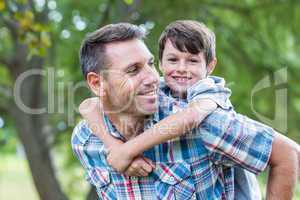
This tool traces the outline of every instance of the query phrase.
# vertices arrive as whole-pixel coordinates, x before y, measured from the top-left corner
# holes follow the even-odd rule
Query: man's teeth
[[[152,96],[150,95],[155,95],[157,93],[154,91],[149,92],[144,94],[147,95]]]
[[[149,96],[156,95],[156,91],[154,90],[152,91],[150,91],[142,94],[142,95]]]

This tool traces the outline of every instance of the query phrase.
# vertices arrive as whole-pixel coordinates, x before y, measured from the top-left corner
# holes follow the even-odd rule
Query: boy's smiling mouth
[[[193,77],[183,76],[172,76],[173,79],[176,80],[177,83],[180,83],[185,84],[189,82],[192,78]]]

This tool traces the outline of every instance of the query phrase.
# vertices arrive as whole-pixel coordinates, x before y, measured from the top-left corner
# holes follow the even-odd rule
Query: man
[[[155,198],[162,199],[189,199],[193,198],[204,199],[234,199],[233,171],[235,166],[242,167],[254,172],[262,171],[269,161],[271,169],[270,180],[268,187],[268,199],[280,197],[284,199],[291,199],[294,185],[296,181],[299,157],[299,149],[293,142],[272,130],[253,121],[243,118],[246,121],[239,121],[240,116],[233,113],[228,114],[221,111],[216,117],[222,124],[214,136],[215,120],[208,118],[206,123],[200,128],[202,132],[195,130],[196,133],[171,142],[175,147],[174,154],[182,154],[181,159],[170,161],[165,143],[145,152],[145,155],[155,161],[156,165],[154,171],[147,177],[138,178],[125,176],[116,172],[107,165],[103,150],[103,146],[99,140],[93,136],[90,130],[82,123],[75,128],[72,140],[72,146],[77,156],[88,171],[91,183],[96,186],[99,196],[105,199],[151,199]],[[81,61],[83,72],[92,91],[96,94],[103,97],[103,107],[106,114],[105,118],[110,132],[114,137],[129,139],[143,131],[143,123],[146,116],[156,111],[157,100],[155,90],[158,83],[157,75],[153,68],[153,58],[141,39],[143,34],[136,26],[128,24],[117,24],[107,26],[90,35],[83,44],[81,54]],[[107,114],[107,111],[119,111],[120,112]],[[100,74],[104,67],[108,72]],[[133,127],[139,127],[133,131]],[[291,155],[287,159],[286,154]]]

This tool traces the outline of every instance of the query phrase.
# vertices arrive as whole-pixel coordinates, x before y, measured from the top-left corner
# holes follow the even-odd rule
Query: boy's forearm
[[[103,121],[102,117],[98,116],[94,116],[89,119],[87,119],[88,124],[93,133],[94,134],[102,141],[107,148],[110,148],[114,145],[119,144],[121,144],[124,143],[120,140],[115,138],[108,133],[104,125],[104,121]]]
[[[198,101],[191,104],[185,109],[167,117],[156,124],[151,128],[129,141],[125,143],[129,148],[132,156],[136,156],[140,154],[146,150],[151,148],[156,145],[160,144],[169,140],[180,136],[199,125],[204,118],[214,110],[218,107],[211,100],[203,99]]]

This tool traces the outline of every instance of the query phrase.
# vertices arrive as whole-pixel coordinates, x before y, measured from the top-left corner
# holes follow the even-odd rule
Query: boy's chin
[[[172,92],[171,92],[174,97],[186,98],[187,92],[187,87],[179,87],[175,88],[171,88]]]

